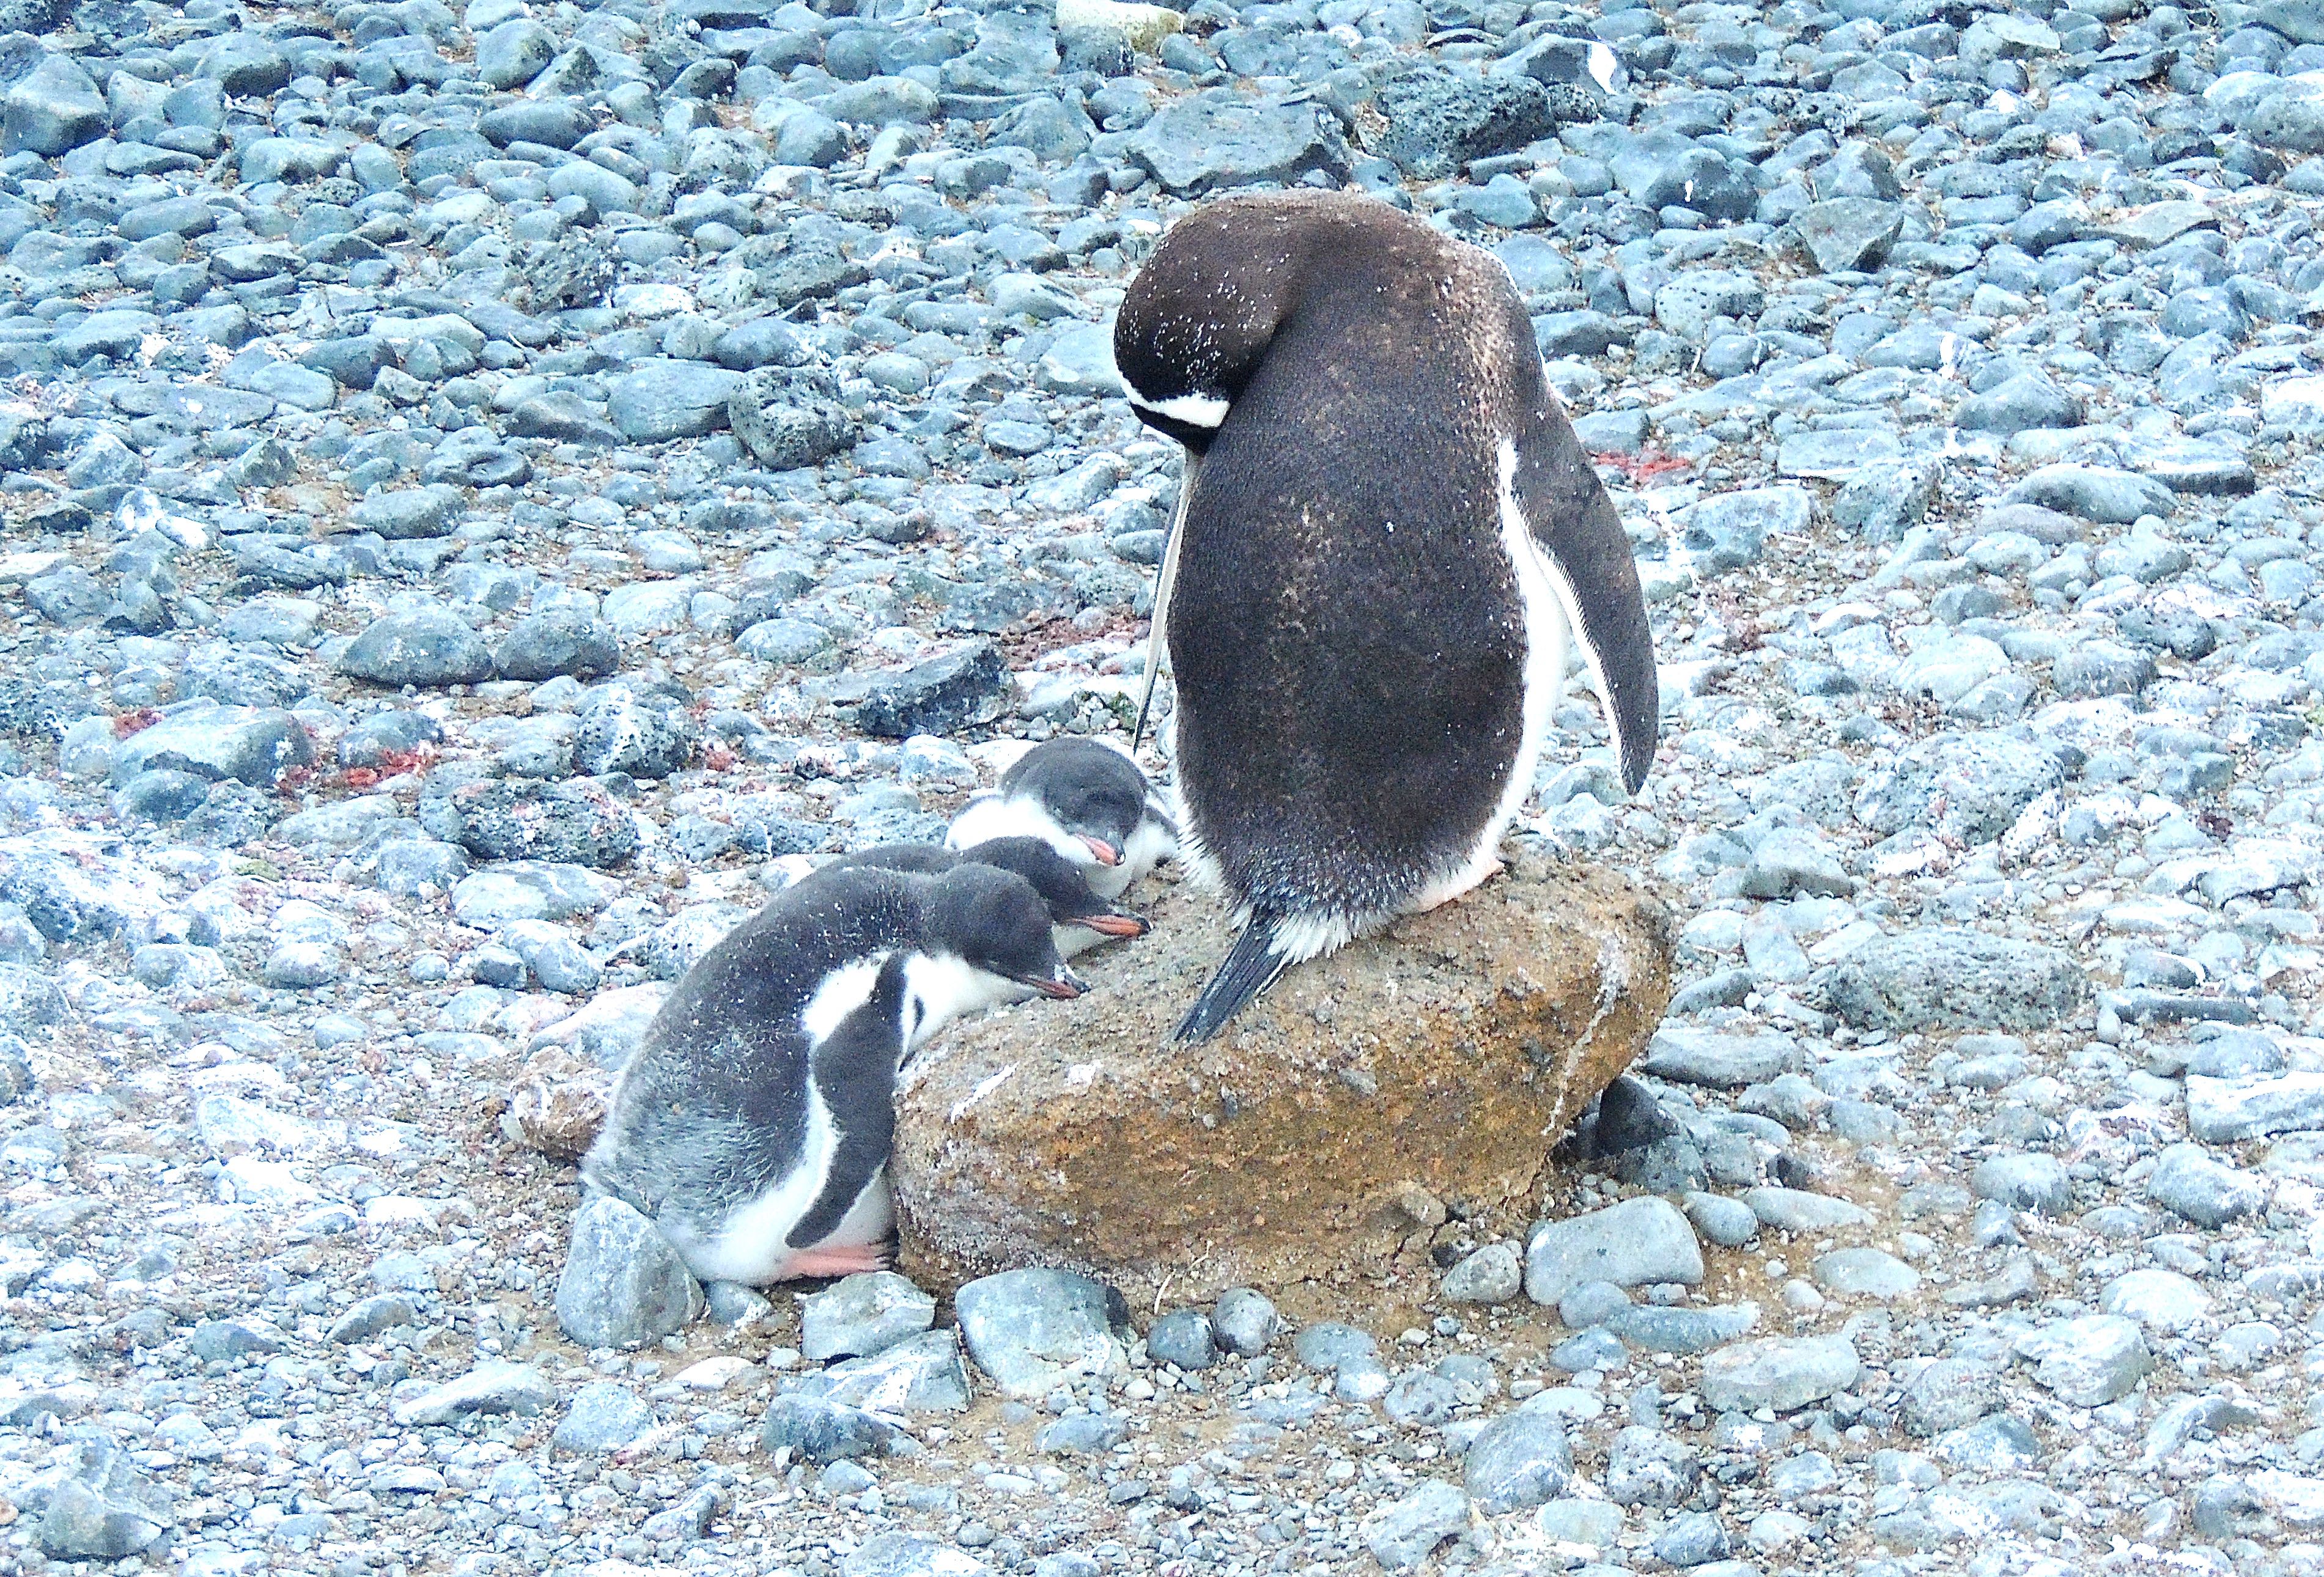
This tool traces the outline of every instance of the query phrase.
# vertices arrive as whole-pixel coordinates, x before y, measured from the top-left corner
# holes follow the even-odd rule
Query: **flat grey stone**
[[[1740,1088],[1803,1067],[1803,1054],[1795,1038],[1777,1031],[1757,1031],[1744,1034],[1674,1025],[1658,1030],[1650,1041],[1638,1071],[1676,1082],[1718,1088]]]
[[[954,1310],[970,1355],[1007,1398],[1036,1397],[1074,1377],[1111,1375],[1123,1366],[1127,1355],[1112,1334],[1107,1288],[1088,1278],[1063,1270],[1032,1268],[985,1277],[964,1285],[954,1294]]]
[[[1765,1407],[1786,1413],[1838,1393],[1854,1383],[1861,1366],[1852,1343],[1845,1336],[1766,1337],[1715,1351],[1704,1360],[1701,1389],[1705,1402],[1720,1412],[1753,1412]]]
[[[1760,1224],[1757,1215],[1745,1202],[1706,1192],[1691,1191],[1684,1196],[1683,1207],[1690,1222],[1702,1236],[1722,1247],[1739,1247],[1758,1234]]]
[[[1351,164],[1338,121],[1316,104],[1245,99],[1228,91],[1193,95],[1170,104],[1134,134],[1127,153],[1168,191],[1188,196],[1249,184],[1291,185],[1311,170],[1321,170],[1337,181],[1345,179]]]
[[[44,52],[7,90],[0,105],[0,152],[27,151],[50,156],[66,153],[105,134],[108,117],[106,103],[82,68],[68,55]]]
[[[1900,460],[1903,447],[1895,433],[1882,428],[1840,428],[1794,433],[1780,440],[1777,471],[1782,476],[1847,481],[1862,469]]]
[[[1696,343],[1707,339],[1719,319],[1746,319],[1757,315],[1765,304],[1765,292],[1754,275],[1730,270],[1691,270],[1676,274],[1655,292],[1654,306],[1655,317],[1670,333]]]
[[[1469,1496],[1480,1509],[1492,1515],[1529,1508],[1563,1495],[1572,1481],[1573,1462],[1563,1423],[1554,1413],[1517,1411],[1508,1413],[1489,1423],[1471,1444],[1464,1461],[1464,1481]]]
[[[500,677],[537,683],[562,675],[589,680],[614,672],[620,665],[619,642],[612,627],[583,608],[566,606],[548,609],[520,620],[500,641],[493,654],[494,669]]]
[[[557,1449],[581,1454],[608,1454],[632,1442],[652,1426],[653,1407],[624,1386],[609,1382],[595,1382],[583,1387],[576,1395],[552,1435],[552,1444]]]
[[[1885,261],[1902,232],[1905,211],[1901,204],[1858,197],[1840,197],[1812,204],[1794,222],[1794,227],[1820,270],[1826,273],[1872,270]]]
[[[2062,1163],[2054,1156],[2044,1154],[2022,1154],[1990,1157],[1978,1163],[1972,1175],[1972,1188],[1978,1197],[1997,1201],[2014,1210],[2035,1211],[2049,1215],[2061,1214],[2071,1206],[2071,1185]]]
[[[1908,1433],[1925,1439],[1966,1427],[2002,1406],[2002,1389],[1998,1377],[1989,1366],[1964,1359],[1941,1358],[1924,1365],[1904,1387],[1900,1416]]]
[[[1834,1250],[1820,1255],[1812,1262],[1811,1272],[1818,1286],[1843,1297],[1862,1297],[1885,1301],[1908,1296],[1917,1289],[1922,1280],[1919,1272],[1904,1261],[1877,1248],[1858,1247]]]
[[[213,705],[185,708],[130,736],[116,747],[110,773],[115,783],[125,783],[144,771],[163,769],[182,771],[210,781],[232,780],[270,789],[287,773],[314,763],[313,738],[292,713],[280,709]]]
[[[2296,1070],[2272,1077],[2213,1077],[2190,1075],[2185,1081],[2189,1134],[2205,1143],[2232,1143],[2273,1133],[2324,1130],[2324,1072]]]
[[[970,1404],[970,1389],[958,1331],[948,1329],[925,1331],[881,1347],[878,1351],[833,1364],[819,1375],[810,1376],[784,1389],[798,1394],[889,1416],[960,1411]]]
[[[992,720],[1003,710],[1009,692],[1007,667],[991,640],[980,638],[955,651],[900,669],[842,675],[827,692],[835,705],[852,711],[855,726],[872,735],[898,739],[922,733],[943,735]]]
[[[349,676],[390,688],[411,685],[427,688],[482,683],[494,672],[491,649],[471,626],[447,609],[423,609],[383,616],[365,628],[338,658],[338,670]]]
[[[1732,1553],[1726,1528],[1716,1515],[1704,1512],[1686,1512],[1668,1518],[1650,1546],[1656,1558],[1675,1569],[1708,1569],[1711,1563],[1722,1562]]]
[[[2237,495],[2252,492],[2257,485],[2257,477],[2248,459],[2232,450],[2203,440],[2168,435],[2135,435],[2117,441],[2116,454],[2132,469],[2161,481],[2176,492],[2209,496]]]
[[[882,1271],[849,1275],[821,1292],[801,1300],[801,1352],[812,1362],[873,1353],[930,1328],[935,1319],[936,1300],[899,1274]]]
[[[1363,1518],[1359,1530],[1364,1545],[1383,1569],[1398,1572],[1418,1566],[1443,1543],[1465,1532],[1470,1522],[1469,1498],[1460,1489],[1442,1479],[1428,1479],[1394,1501],[1385,1503]]]
[[[608,412],[614,427],[632,442],[653,443],[705,435],[729,426],[729,403],[743,375],[708,362],[649,360],[611,381],[608,388]]]
[[[68,1446],[31,1530],[42,1554],[52,1559],[116,1561],[136,1556],[157,1543],[172,1522],[162,1490],[125,1453],[106,1439],[82,1440]]]
[[[1759,561],[1770,536],[1801,538],[1812,526],[1816,515],[1815,499],[1806,490],[1794,487],[1772,487],[1724,493],[1701,500],[1685,513],[1683,542],[1699,568],[1710,572],[1740,568]]]
[[[2038,794],[2061,785],[2063,775],[2059,756],[2036,744],[2000,732],[1941,735],[1915,743],[1886,765],[1875,765],[1852,804],[1856,820],[1885,837],[1919,823],[1969,845],[1990,842],[2007,831]]]
[[[1616,1545],[1626,1524],[1622,1509],[1602,1499],[1559,1499],[1552,1500],[1540,1507],[1534,1522],[1545,1536],[1563,1542],[1591,1546],[1602,1553]]]
[[[2145,515],[2167,516],[2176,505],[2172,490],[2162,482],[2132,472],[2110,467],[2065,463],[2042,466],[2023,478],[2006,496],[2008,501],[2032,503],[2098,523],[2128,524]]]
[[[1513,1300],[1523,1288],[1523,1262],[1517,1245],[1509,1242],[1487,1245],[1472,1252],[1446,1272],[1440,1291],[1448,1301],[1489,1305],[1503,1304]]]
[[[337,1344],[369,1341],[390,1329],[414,1325],[418,1316],[412,1300],[401,1293],[374,1294],[354,1304],[331,1325],[327,1338]]]
[[[1300,1330],[1294,1343],[1295,1352],[1302,1363],[1312,1369],[1335,1370],[1351,1362],[1370,1361],[1377,1356],[1378,1342],[1368,1333],[1343,1322],[1325,1321]]]
[[[2181,1143],[2166,1147],[2145,1184],[2147,1197],[2172,1212],[2200,1226],[2215,1230],[2237,1218],[2258,1212],[2265,1203],[2267,1190],[2261,1179],[2216,1159],[2197,1144]]]
[[[1962,928],[1933,927],[1879,938],[1855,949],[1834,967],[1829,991],[1833,1009],[1852,1026],[1900,1032],[1935,1028],[1981,1029],[2047,1029],[2070,1014],[2088,997],[2088,979],[2070,958],[2053,949]]]
[[[2108,1281],[2099,1299],[2101,1312],[2132,1319],[2146,1331],[2167,1334],[2181,1334],[2209,1314],[2213,1300],[2200,1283],[2176,1271],[2152,1266],[2133,1270]]]
[[[1673,1281],[1692,1285],[1701,1282],[1704,1266],[1693,1230],[1675,1206],[1660,1197],[1644,1197],[1578,1216],[1536,1225],[1526,1243],[1525,1292],[1536,1304],[1556,1304],[1569,1289],[1590,1281],[1606,1281],[1626,1287]]]
[[[443,1424],[471,1415],[512,1413],[529,1417],[554,1404],[556,1391],[547,1377],[531,1365],[489,1360],[456,1380],[395,1402],[390,1409],[398,1424],[410,1427]]]
[[[1757,1317],[1757,1305],[1746,1303],[1729,1306],[1665,1307],[1653,1305],[1630,1305],[1614,1312],[1605,1322],[1604,1329],[1631,1348],[1645,1352],[1685,1354],[1700,1353],[1740,1337],[1755,1326]]]
[[[1871,1220],[1868,1215],[1852,1202],[1828,1195],[1782,1187],[1769,1186],[1748,1188],[1738,1197],[1763,1225],[1795,1233],[1830,1231],[1840,1227],[1862,1224]]]
[[[2036,372],[2024,372],[1960,402],[1954,411],[1954,424],[1963,429],[2007,435],[2030,429],[2076,426],[2084,419],[2084,402]]]
[[[560,1328],[576,1343],[586,1349],[637,1346],[678,1331],[700,1315],[704,1304],[701,1288],[689,1269],[650,1221],[622,1200],[602,1196],[586,1201],[576,1214],[567,1261],[557,1288],[556,1305]]]
[[[2149,1352],[2137,1324],[2118,1315],[2100,1314],[2061,1319],[2015,1338],[2016,1353],[2035,1362],[2034,1380],[2072,1407],[2096,1407],[2116,1400],[2129,1392],[2152,1367]]]
[[[1108,1452],[1129,1435],[1130,1423],[1119,1415],[1080,1413],[1070,1415],[1043,1427],[1035,1436],[1035,1449],[1048,1454],[1076,1455],[1096,1455]]]
[[[778,1395],[770,1405],[761,1426],[761,1447],[770,1454],[788,1449],[798,1459],[820,1463],[878,1455],[902,1435],[896,1424],[874,1412],[813,1397]]]
[[[1778,828],[1765,833],[1754,847],[1742,885],[1744,895],[1763,899],[1783,899],[1800,895],[1835,896],[1854,893],[1858,883],[1845,871],[1840,848],[1810,829]]]

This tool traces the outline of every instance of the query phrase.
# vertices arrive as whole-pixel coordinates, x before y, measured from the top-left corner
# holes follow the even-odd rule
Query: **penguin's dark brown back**
[[[1565,580],[1576,631],[1614,700],[1626,777],[1642,776],[1655,718],[1652,646],[1636,574],[1616,514],[1545,379],[1523,304],[1498,261],[1375,200],[1351,195],[1297,192],[1223,199],[1187,216],[1168,234],[1127,293],[1116,324],[1115,356],[1141,418],[1187,444],[1191,460],[1165,630],[1179,693],[1174,745],[1191,852],[1259,914],[1380,916],[1460,866],[1494,821],[1523,743],[1527,628],[1517,567],[1504,533],[1513,516]]]

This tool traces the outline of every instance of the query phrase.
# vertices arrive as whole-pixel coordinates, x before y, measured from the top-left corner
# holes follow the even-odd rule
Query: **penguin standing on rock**
[[[948,829],[945,846],[958,851],[1000,838],[1038,838],[1082,869],[1093,890],[1102,897],[1113,899],[1176,850],[1176,828],[1137,764],[1126,754],[1093,739],[1063,737],[1034,747],[1004,774],[996,790],[973,796]]]
[[[1468,891],[1499,870],[1499,840],[1523,802],[1562,688],[1570,642],[1577,643],[1606,713],[1626,785],[1641,784],[1655,749],[1658,696],[1651,633],[1632,556],[1615,509],[1546,381],[1523,303],[1498,260],[1375,200],[1345,194],[1291,192],[1222,199],[1169,231],[1128,291],[1116,324],[1115,356],[1139,417],[1186,448],[1178,509],[1157,587],[1152,626],[1176,678],[1172,729],[1181,850],[1192,870],[1238,904],[1242,930],[1228,958],[1176,1029],[1179,1041],[1207,1039],[1287,967]]]
[[[604,1128],[581,1166],[585,1180],[650,1215],[698,1277],[754,1284],[885,1268],[893,1214],[886,1169],[893,1141],[895,1083],[900,1063],[953,1018],[1023,995],[1078,996],[1083,986],[1056,953],[1048,907],[1021,876],[971,862],[933,876],[847,866],[816,872],[792,886],[706,954],[670,993],[613,1091]]]

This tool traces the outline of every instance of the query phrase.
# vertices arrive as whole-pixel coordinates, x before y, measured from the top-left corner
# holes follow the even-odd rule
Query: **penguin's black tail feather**
[[[1276,917],[1259,913],[1236,940],[1229,954],[1174,1031],[1173,1041],[1178,1043],[1197,1043],[1212,1037],[1250,1001],[1272,984],[1292,960],[1275,947]]]

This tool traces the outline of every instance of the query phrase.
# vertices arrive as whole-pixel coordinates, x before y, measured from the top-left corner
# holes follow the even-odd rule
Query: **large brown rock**
[[[1420,1271],[1438,1234],[1519,1233],[1534,1217],[1551,1148],[1596,1094],[1639,1053],[1670,995],[1671,929],[1663,906],[1618,876],[1511,852],[1512,871],[1465,899],[1289,973],[1210,1044],[1169,1047],[1167,1033],[1225,951],[1231,933],[1222,907],[1185,882],[1140,892],[1155,931],[1077,961],[1093,989],[1074,1003],[1033,1003],[956,1028],[910,1070],[898,1105],[894,1175],[905,1271],[921,1285],[947,1288],[980,1274],[1038,1264],[1074,1269],[1112,1281],[1136,1302],[1165,1288],[1179,1302],[1245,1283],[1271,1288],[1315,1278]]]

